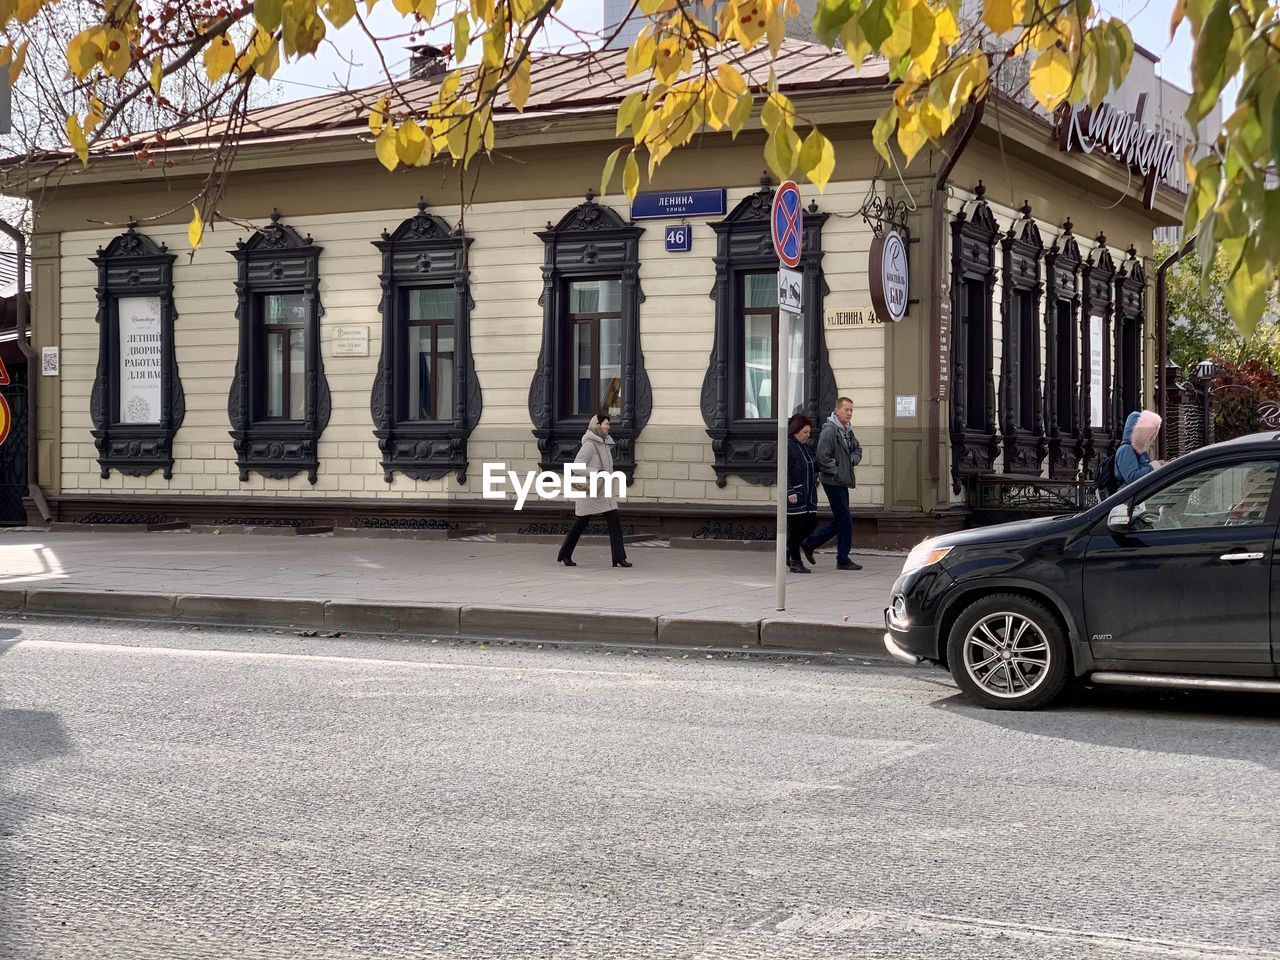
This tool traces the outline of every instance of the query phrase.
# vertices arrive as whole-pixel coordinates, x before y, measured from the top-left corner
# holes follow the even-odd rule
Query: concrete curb
[[[762,620],[602,613],[552,609],[201,595],[178,595],[61,589],[0,587],[0,612],[49,616],[129,619],[239,626],[323,628],[350,632],[564,642],[627,643],[645,646],[795,651],[881,655],[883,628],[861,625],[835,624],[766,618]]]

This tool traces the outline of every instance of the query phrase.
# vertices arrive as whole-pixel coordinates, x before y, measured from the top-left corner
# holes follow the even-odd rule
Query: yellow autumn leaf
[[[206,49],[204,55],[204,62],[207,74],[210,80],[215,82],[226,76],[232,68],[236,58],[236,52],[232,43],[223,35],[212,41]]]
[[[781,180],[787,180],[795,169],[801,145],[798,136],[790,126],[780,126],[766,141],[764,153],[766,164],[774,175]]]
[[[394,171],[399,164],[398,139],[394,127],[388,123],[383,128],[375,143],[375,152],[378,159],[388,171]]]
[[[87,167],[89,152],[87,140],[79,119],[76,115],[72,114],[66,118],[65,127],[69,142],[75,151],[83,166]]]
[[[615,132],[615,136],[621,136],[624,131],[633,125],[643,106],[643,91],[635,91],[625,97],[618,109]]]
[[[993,33],[1000,37],[1013,29],[1015,25],[1022,23],[1025,15],[1026,0],[984,0],[983,20]]]
[[[329,0],[326,10],[327,17],[334,26],[340,28],[353,18],[356,12],[356,5],[355,0]]]
[[[371,110],[368,121],[371,134],[375,136],[380,135],[387,120],[387,112],[389,105],[389,98],[383,97],[376,101]]]
[[[436,8],[436,0],[418,0],[415,8],[418,15],[425,23],[429,24],[434,19]]]
[[[887,161],[893,161],[889,146],[889,142],[896,129],[898,121],[898,110],[896,106],[890,106],[882,113],[873,126],[872,133],[872,143],[878,154]]]
[[[416,4],[416,0],[392,0],[394,8],[403,15],[408,16],[414,13]]]
[[[928,141],[928,136],[917,111],[913,110],[901,111],[898,119],[897,138],[899,147],[903,154],[906,161],[910,163]]]
[[[754,100],[749,92],[741,95],[729,114],[728,124],[734,139],[744,127],[751,114]]]
[[[124,77],[132,64],[130,52],[130,41],[128,35],[122,30],[113,28],[105,31],[104,42],[101,48],[102,56],[101,64],[102,68],[108,75],[118,79]]]
[[[870,54],[872,48],[861,28],[860,17],[855,15],[846,22],[840,33],[841,44],[847,56],[858,71],[863,62]]]
[[[738,70],[729,64],[722,64],[717,67],[716,78],[719,85],[728,95],[736,97],[746,93],[748,89],[747,83]]]
[[[509,80],[507,92],[510,103],[522,113],[531,91],[531,62],[529,57],[525,57],[514,72]]]
[[[163,75],[163,64],[162,57],[158,56],[152,61],[150,80],[150,85],[153,92],[156,96],[160,94]]]
[[[105,108],[101,100],[94,94],[90,96],[89,106],[84,125],[84,131],[87,133],[92,132],[101,122],[105,114]]]
[[[188,240],[193,250],[198,250],[202,242],[204,230],[204,224],[199,209],[193,205],[193,216],[188,227]]]
[[[800,169],[810,181],[823,192],[834,171],[835,163],[835,149],[829,140],[814,127],[806,138],[802,145],[798,164]]]
[[[407,119],[400,126],[396,135],[396,149],[399,159],[407,165],[416,165],[426,145],[426,137],[421,128],[413,119]]]
[[[603,197],[608,194],[608,187],[613,175],[617,160],[626,147],[619,147],[612,152],[607,158],[603,168],[599,195]]]
[[[634,150],[627,155],[624,165],[624,191],[629,200],[634,200],[638,190],[640,178],[640,173]]]
[[[1057,47],[1051,47],[1039,55],[1031,65],[1029,77],[1029,89],[1038,102],[1048,110],[1053,110],[1064,100],[1070,90],[1073,78],[1072,65],[1066,53]]]

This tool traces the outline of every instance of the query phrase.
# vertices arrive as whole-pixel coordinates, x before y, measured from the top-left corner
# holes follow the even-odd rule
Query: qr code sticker
[[[56,376],[59,372],[59,353],[57,348],[43,348],[41,356],[41,369],[42,375],[49,376]]]

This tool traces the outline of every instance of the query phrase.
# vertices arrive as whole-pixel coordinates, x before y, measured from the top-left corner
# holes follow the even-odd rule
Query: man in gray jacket
[[[817,530],[801,543],[801,547],[809,563],[815,565],[814,551],[834,537],[837,541],[837,570],[861,570],[861,565],[851,560],[849,554],[852,544],[852,520],[849,490],[856,486],[853,469],[862,461],[863,451],[850,426],[853,412],[853,401],[847,397],[840,397],[833,412],[823,426],[819,437],[815,459],[822,485],[833,514],[833,520]]]

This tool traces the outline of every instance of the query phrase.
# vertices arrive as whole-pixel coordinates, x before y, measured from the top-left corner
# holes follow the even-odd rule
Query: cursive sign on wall
[[[1092,109],[1086,104],[1063,107],[1059,114],[1057,130],[1061,149],[1068,152],[1075,150],[1085,153],[1103,152],[1125,164],[1144,179],[1143,201],[1146,208],[1153,208],[1157,184],[1167,179],[1177,157],[1175,145],[1157,129],[1153,129],[1142,122],[1147,94],[1140,94],[1135,113],[1128,113],[1104,100]]]

